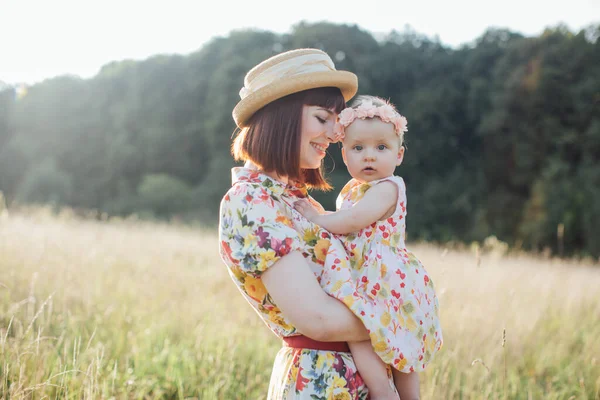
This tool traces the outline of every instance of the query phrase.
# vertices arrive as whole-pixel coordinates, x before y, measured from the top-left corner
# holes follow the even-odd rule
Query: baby
[[[306,200],[296,202],[295,207],[304,217],[334,234],[344,243],[349,259],[356,291],[378,311],[377,315],[357,315],[364,321],[367,317],[377,324],[377,329],[370,329],[371,341],[348,343],[360,373],[367,385],[372,399],[407,399],[420,398],[418,371],[423,371],[443,343],[439,314],[439,306],[432,280],[419,260],[405,246],[406,193],[403,178],[394,175],[396,167],[402,163],[404,155],[403,138],[408,123],[389,102],[374,96],[360,96],[350,108],[346,108],[339,115],[338,126],[339,138],[343,142],[342,156],[352,178],[338,195],[336,212],[323,212]],[[330,276],[321,283],[332,296],[340,298],[336,293],[336,268],[326,268],[337,260],[325,260],[325,269]],[[390,385],[389,365],[391,367],[394,385]]]

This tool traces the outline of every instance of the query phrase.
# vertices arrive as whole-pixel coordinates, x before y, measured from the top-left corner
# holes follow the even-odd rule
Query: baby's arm
[[[321,214],[306,200],[301,200],[295,203],[294,208],[308,219],[329,231],[336,234],[346,234],[357,231],[368,226],[384,217],[389,210],[396,205],[398,194],[397,186],[393,183],[388,181],[384,181],[372,187],[365,193],[364,197],[351,208],[325,214]]]

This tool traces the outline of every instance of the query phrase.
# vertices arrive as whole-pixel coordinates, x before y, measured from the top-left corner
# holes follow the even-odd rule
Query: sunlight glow
[[[156,54],[187,54],[200,49],[205,42],[216,36],[225,36],[234,29],[255,28],[280,33],[289,32],[292,26],[302,21],[311,22],[323,21],[354,24],[376,35],[389,33],[393,30],[402,31],[408,27],[418,33],[439,39],[443,44],[454,47],[470,42],[478,37],[489,27],[504,27],[526,35],[534,35],[562,23],[575,32],[600,20],[600,1],[572,0],[567,7],[553,7],[543,0],[522,1],[510,0],[482,3],[475,0],[402,2],[386,0],[367,7],[361,2],[347,0],[341,8],[338,3],[306,0],[291,13],[283,10],[280,3],[273,0],[212,2],[210,12],[204,2],[186,0],[155,3],[138,0],[119,1],[115,0],[96,1],[56,0],[0,0],[0,49],[0,80],[12,84],[19,82],[32,83],[57,75],[72,74],[87,78],[96,74],[102,65],[112,61],[127,59],[143,59]]]

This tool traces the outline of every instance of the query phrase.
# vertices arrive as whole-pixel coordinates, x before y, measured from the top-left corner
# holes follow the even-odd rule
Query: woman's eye
[[[384,150],[388,147],[385,145],[379,145],[378,148],[380,150]]]
[[[318,116],[315,117],[319,120],[319,122],[323,124],[326,123],[326,119],[324,119]]]

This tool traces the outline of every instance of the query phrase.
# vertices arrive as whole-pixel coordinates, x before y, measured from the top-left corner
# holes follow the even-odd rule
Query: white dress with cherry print
[[[439,305],[432,281],[424,267],[414,254],[407,250],[405,244],[406,195],[404,180],[397,175],[363,184],[352,178],[344,187],[337,198],[337,209],[351,208],[373,186],[384,181],[390,181],[398,187],[398,199],[395,211],[389,218],[376,222],[354,234],[339,236],[345,246],[349,258],[352,277],[355,282],[356,296],[347,299],[352,310],[358,310],[357,305],[353,303],[360,299],[372,303],[360,308],[372,311],[372,315],[360,315],[361,320],[370,319],[369,329],[372,343],[375,350],[384,362],[403,372],[423,371],[443,344],[439,315]],[[325,290],[340,299],[340,293],[335,293],[340,284],[339,280],[348,275],[339,268],[339,260],[329,256],[325,263],[326,279],[321,282]],[[339,279],[335,279],[339,272]]]

